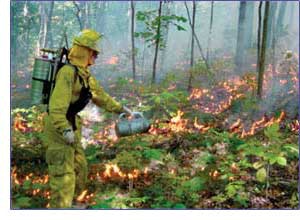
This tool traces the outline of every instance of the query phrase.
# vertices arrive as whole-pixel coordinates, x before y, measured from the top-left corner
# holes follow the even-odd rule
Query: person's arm
[[[90,76],[89,79],[89,85],[91,90],[92,96],[92,101],[99,107],[103,108],[109,112],[120,113],[125,111],[122,105],[105,92],[103,88],[99,85],[98,81],[92,76]]]

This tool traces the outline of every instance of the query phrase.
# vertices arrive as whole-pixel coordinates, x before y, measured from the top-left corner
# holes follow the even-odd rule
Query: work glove
[[[63,136],[64,140],[68,143],[66,144],[73,144],[75,141],[75,135],[72,129],[67,129],[63,131]]]
[[[134,115],[133,114],[133,113],[130,109],[125,106],[123,106],[123,111],[129,115],[130,116]]]

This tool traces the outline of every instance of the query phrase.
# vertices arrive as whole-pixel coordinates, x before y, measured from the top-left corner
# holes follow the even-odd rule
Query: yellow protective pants
[[[71,145],[66,144],[61,135],[57,133],[51,125],[49,118],[47,117],[45,120],[45,128],[44,132],[45,136],[45,140],[44,142],[47,146],[46,157],[46,161],[48,165],[49,179],[51,193],[50,194],[50,208],[69,208],[72,206],[72,202],[75,196],[79,195],[85,188],[85,183],[86,185],[88,171],[86,158],[85,157],[84,151],[80,143],[81,135],[81,127],[78,123],[78,128],[75,134],[75,143]]]

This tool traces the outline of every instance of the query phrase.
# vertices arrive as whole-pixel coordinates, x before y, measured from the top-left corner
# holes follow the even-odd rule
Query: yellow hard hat
[[[73,44],[86,47],[97,52],[98,54],[100,51],[100,49],[98,44],[100,39],[101,39],[102,35],[95,31],[91,29],[84,29],[86,30],[82,30],[78,35],[74,37],[73,42]]]

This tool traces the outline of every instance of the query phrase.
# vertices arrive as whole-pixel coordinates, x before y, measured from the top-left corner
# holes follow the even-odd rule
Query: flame
[[[169,135],[172,132],[185,132],[192,133],[196,131],[204,132],[210,129],[213,126],[205,125],[200,125],[197,120],[197,117],[195,117],[193,125],[193,128],[190,124],[190,123],[189,119],[183,119],[182,117],[184,114],[184,112],[180,111],[177,111],[177,115],[172,118],[171,119],[169,123],[162,123],[161,125],[159,120],[156,120],[151,126],[149,130],[149,133],[154,135],[161,134]]]
[[[297,133],[295,134],[299,133],[299,131],[300,125],[298,120],[293,121],[292,124],[291,122],[289,126],[292,132]]]
[[[169,91],[176,89],[177,86],[175,85],[177,84],[173,84],[171,85],[166,89]]]
[[[229,130],[234,133],[240,133],[240,137],[243,138],[254,135],[257,130],[270,126],[275,123],[279,123],[283,120],[285,116],[285,112],[283,111],[282,111],[277,119],[274,117],[273,117],[269,120],[267,120],[265,116],[258,120],[253,122],[253,123],[248,131],[247,132],[245,126],[241,121],[241,119],[239,119],[235,122],[229,127]]]
[[[105,63],[106,64],[114,65],[118,63],[119,59],[117,56],[112,56],[112,57],[108,59]]]
[[[147,167],[145,167],[143,172],[146,176],[148,174],[149,168]]]
[[[187,100],[194,101],[199,101],[201,104],[195,104],[193,107],[198,110],[202,111],[206,113],[215,114],[219,114],[229,108],[234,100],[238,99],[244,95],[238,91],[241,86],[247,86],[246,80],[235,78],[228,81],[218,83],[215,87],[210,90],[198,88],[193,89]],[[223,94],[224,97],[221,100],[219,94]],[[248,90],[250,90],[250,86],[248,86]]]
[[[21,173],[21,177],[19,177],[17,171],[17,167],[13,167],[11,175],[13,184],[18,185],[23,185],[25,181],[28,181],[32,183],[33,184],[47,184],[49,180],[49,175],[39,176],[34,176],[33,172],[26,175],[22,175]],[[44,189],[36,188],[38,189],[33,189],[32,191],[28,191],[29,194],[31,194],[31,196],[40,196],[45,198],[49,200],[50,198],[50,192]]]
[[[177,123],[180,122],[182,115],[183,117],[184,112],[183,112],[179,110],[177,111],[177,115],[171,119],[172,124],[173,123]]]
[[[84,190],[76,199],[77,202],[81,202],[85,200],[84,199],[88,191],[89,190]]]
[[[202,132],[204,132],[210,129],[212,127],[210,126],[206,125],[208,126],[198,124],[197,119],[197,117],[195,117],[194,122],[194,124],[193,124],[195,128]]]
[[[18,178],[16,170],[18,168],[14,167],[12,171],[12,179],[14,183],[14,184],[19,185],[20,185],[20,182]]]
[[[280,79],[279,81],[281,85],[283,85],[287,83],[288,82],[285,78],[284,80]]]
[[[19,131],[24,133],[27,132],[35,131],[40,132],[43,130],[43,120],[44,116],[48,113],[43,113],[39,114],[36,118],[36,120],[34,120],[30,123],[28,123],[26,119],[19,113],[17,113],[14,119],[13,127],[15,131]]]
[[[148,167],[144,168],[144,170],[143,172],[139,171],[141,170],[135,169],[133,171],[126,173],[121,171],[117,164],[105,164],[105,170],[103,173],[103,177],[105,178],[118,177],[124,179],[128,178],[129,179],[134,179],[138,178],[141,173],[144,173],[146,176],[149,170],[149,168]]]
[[[239,118],[236,122],[231,125],[229,129],[232,131],[233,130],[236,128],[238,128],[241,124],[241,119]]]
[[[25,131],[28,129],[26,120],[20,115],[22,114],[17,113],[14,119],[14,124],[13,126],[15,131],[27,132]]]
[[[40,189],[34,189],[32,193],[34,196],[38,194],[40,191]]]
[[[209,172],[209,177],[210,175],[213,180],[217,180],[220,175],[220,172],[217,170],[212,171],[214,172]]]
[[[195,117],[194,122],[194,127],[200,130],[205,127],[203,126],[205,125],[202,125],[198,124],[197,119],[197,117]]]
[[[230,167],[231,171],[231,172],[235,174],[239,172],[239,169],[236,163],[232,163]]]

